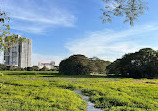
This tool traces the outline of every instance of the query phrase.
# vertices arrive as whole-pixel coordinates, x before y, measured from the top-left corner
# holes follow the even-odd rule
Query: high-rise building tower
[[[6,49],[4,52],[4,64],[9,66],[13,65],[14,66],[18,66],[22,68],[29,67],[33,66],[32,65],[32,59],[31,61],[32,57],[32,39],[25,39],[23,42],[14,44],[14,47]],[[16,35],[16,39],[18,39],[22,36]]]

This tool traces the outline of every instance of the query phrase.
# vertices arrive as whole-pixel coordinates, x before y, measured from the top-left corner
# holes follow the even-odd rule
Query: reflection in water
[[[87,101],[87,111],[103,111],[101,109],[95,108],[93,103],[89,101],[89,97],[82,94],[81,90],[74,90],[75,93],[78,94],[82,95],[82,99],[86,101]]]

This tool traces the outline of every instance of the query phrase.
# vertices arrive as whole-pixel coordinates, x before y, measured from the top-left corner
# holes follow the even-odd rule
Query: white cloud
[[[12,23],[13,29],[26,31],[27,32],[33,32],[37,33],[46,31],[48,28],[52,28],[60,26],[61,27],[74,27],[75,25],[76,17],[68,10],[62,7],[58,6],[55,5],[55,1],[33,0],[0,0],[0,1],[3,5],[2,8],[7,11],[9,16],[15,21],[13,22]]]
[[[49,27],[47,26],[40,25],[34,24],[31,25],[31,26],[28,24],[23,25],[21,24],[17,24],[19,25],[14,26],[16,25],[12,26],[12,29],[26,32],[30,33],[41,34],[45,33],[47,28]]]
[[[59,65],[60,61],[64,59],[66,57],[56,56],[49,55],[37,54],[32,54],[32,65],[38,65],[38,62],[47,62],[48,63],[52,61],[55,61],[55,64],[58,65]]]
[[[69,41],[68,44],[67,42],[65,47],[72,53],[70,54],[83,54],[89,57],[96,56],[100,57],[100,58],[113,61],[114,60],[117,58],[119,58],[126,53],[134,52],[140,49],[141,48],[148,47],[152,47],[153,49],[153,45],[149,44],[143,44],[143,41],[146,41],[146,37],[145,39],[147,33],[150,33],[154,31],[158,31],[158,25],[144,25],[142,26],[137,26],[132,28],[117,32],[118,31],[109,30],[105,29],[105,30],[93,32],[85,35],[85,38],[80,39],[73,41]],[[154,46],[154,48],[158,48],[158,44],[157,46]]]

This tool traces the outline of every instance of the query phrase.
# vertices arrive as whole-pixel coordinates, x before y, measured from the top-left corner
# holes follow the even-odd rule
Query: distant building
[[[39,69],[42,69],[44,66],[48,68],[49,69],[54,69],[55,65],[55,63],[56,62],[52,61],[49,63],[43,63],[39,62],[38,65]]]
[[[4,49],[4,64],[8,66],[14,65],[12,66],[18,66],[22,68],[29,67],[33,66],[32,65],[32,39],[25,39],[24,41],[19,43],[19,42],[14,45],[14,47],[6,49],[5,51]],[[16,35],[16,39],[18,39],[22,36]]]

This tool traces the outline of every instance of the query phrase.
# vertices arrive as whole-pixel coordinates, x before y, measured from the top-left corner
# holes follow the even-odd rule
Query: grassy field
[[[17,111],[15,110],[22,111],[52,111],[86,111],[86,101],[82,100],[81,96],[73,92],[73,90],[81,90],[86,95],[90,96],[90,101],[94,102],[96,107],[101,108],[108,111],[158,111],[158,79],[144,79],[120,78],[108,77],[103,75],[99,76],[100,75],[82,76],[66,76],[58,74],[58,72],[3,72],[4,75],[0,75],[0,111]]]

